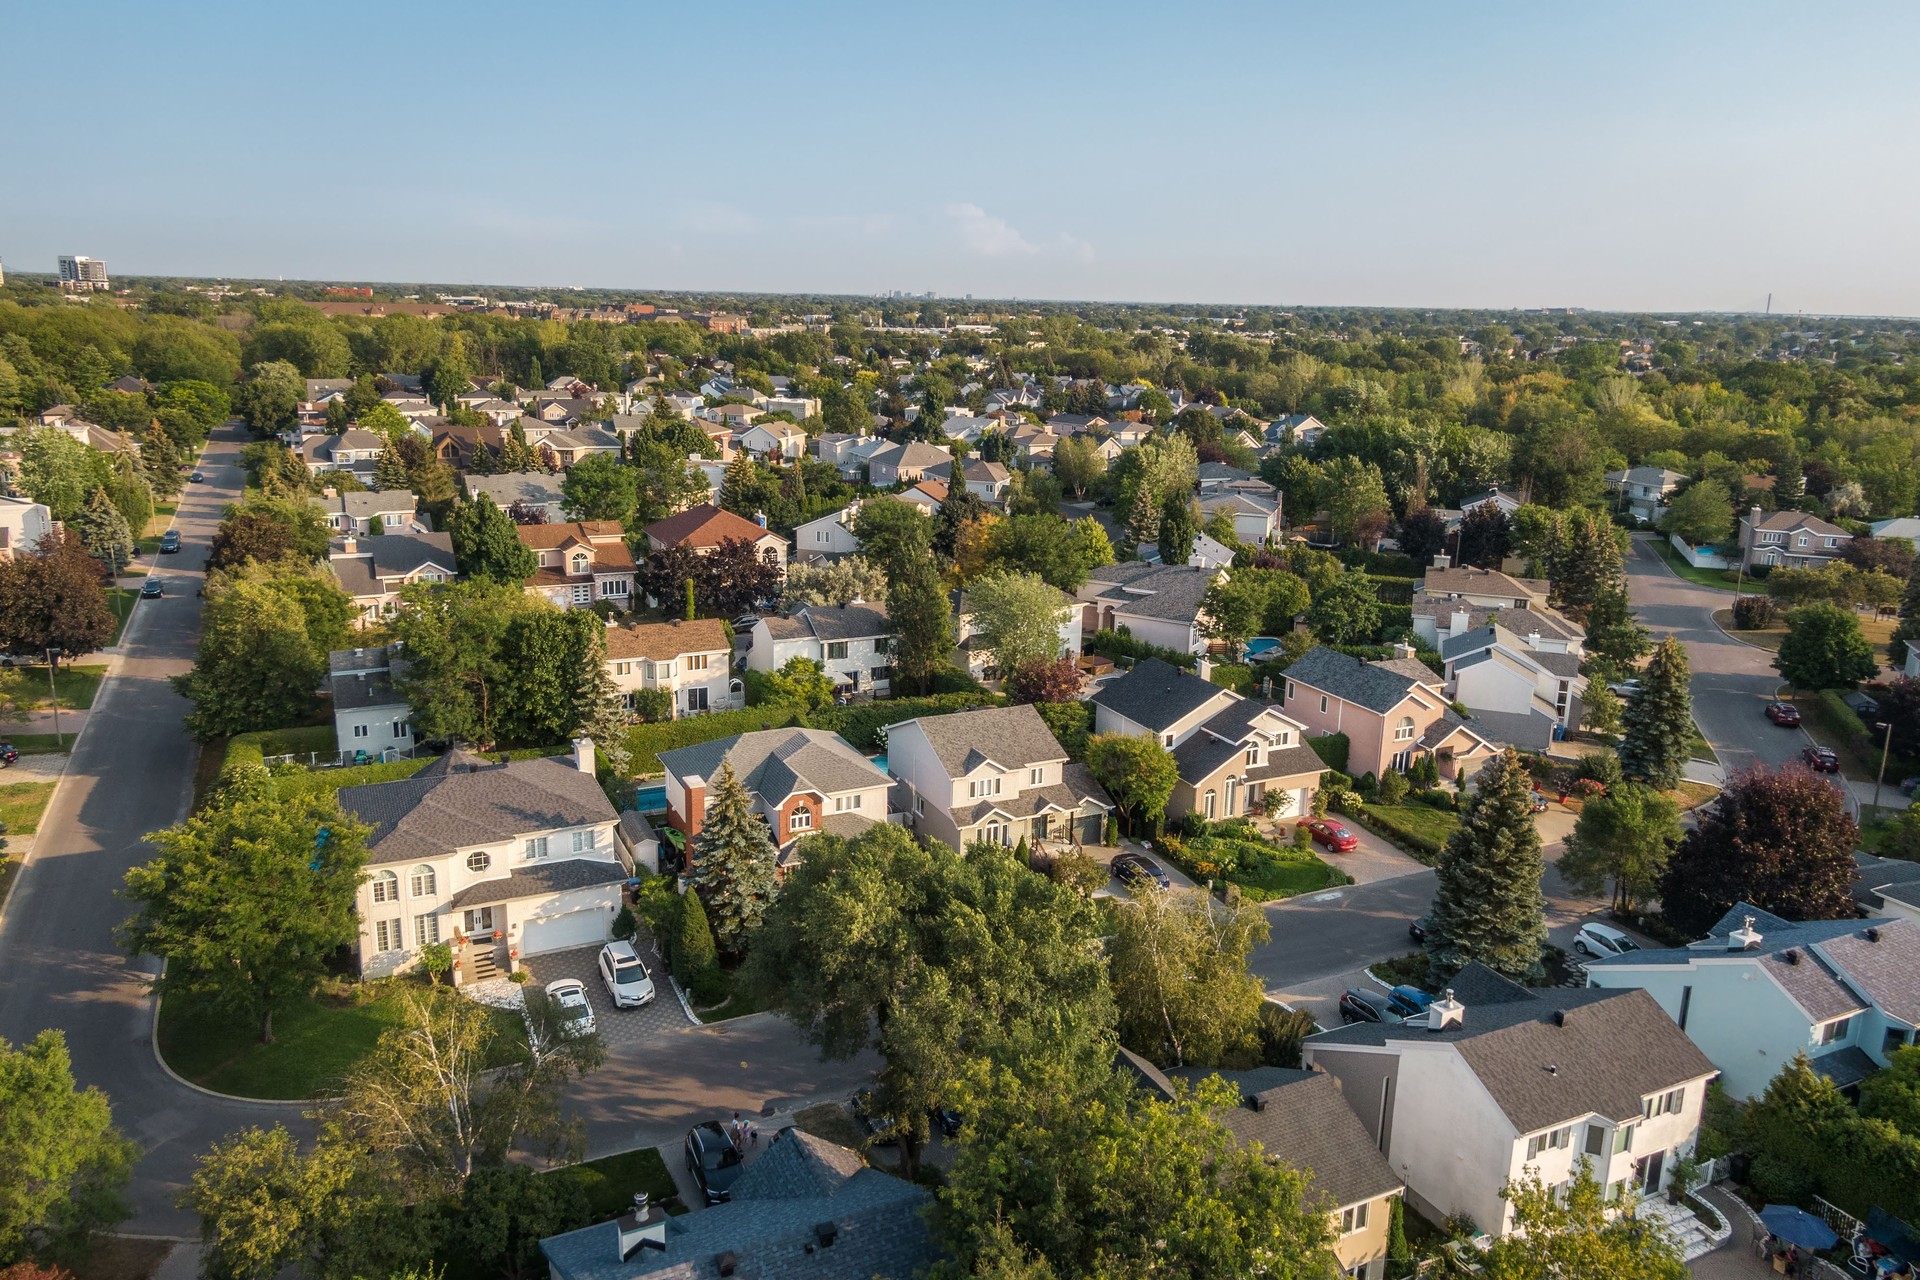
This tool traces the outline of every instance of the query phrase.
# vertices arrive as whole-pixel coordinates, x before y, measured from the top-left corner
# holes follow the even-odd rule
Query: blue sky
[[[59,252],[89,253],[126,272],[673,288],[1320,304],[1759,309],[1920,314],[1920,82],[1909,65],[1920,31],[1916,4],[1129,4],[493,3],[182,3],[14,2],[0,8],[0,43],[17,54],[0,154],[13,194],[0,211],[0,259],[17,270],[50,270]]]

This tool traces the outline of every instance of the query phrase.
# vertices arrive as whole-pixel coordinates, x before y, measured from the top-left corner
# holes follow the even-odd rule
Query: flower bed
[[[1156,846],[1187,875],[1199,882],[1220,881],[1237,886],[1245,897],[1255,901],[1278,900],[1346,883],[1345,873],[1321,860],[1309,849],[1275,845],[1254,835],[1252,827],[1242,824],[1224,825],[1207,834],[1188,838],[1169,835]]]

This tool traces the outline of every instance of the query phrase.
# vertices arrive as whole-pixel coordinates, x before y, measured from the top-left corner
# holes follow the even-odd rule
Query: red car
[[[1777,725],[1791,727],[1798,726],[1801,722],[1801,716],[1796,706],[1790,703],[1776,700],[1769,702],[1764,709],[1766,717]]]
[[[1840,770],[1836,752],[1831,748],[1811,746],[1804,749],[1801,756],[1802,761],[1815,772],[1836,773]]]
[[[1337,852],[1348,852],[1357,848],[1357,839],[1351,831],[1342,825],[1325,819],[1319,819],[1309,823],[1308,828],[1313,841]]]

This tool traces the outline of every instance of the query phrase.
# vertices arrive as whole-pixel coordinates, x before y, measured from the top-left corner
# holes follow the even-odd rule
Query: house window
[[[597,848],[597,829],[590,829],[582,831],[576,831],[572,833],[572,852],[577,853],[591,851]]]
[[[355,724],[352,728],[352,736],[355,738],[364,738],[370,735],[370,726],[363,724]]]
[[[464,912],[464,931],[470,935],[474,935],[493,932],[494,926],[494,914],[491,906],[474,909],[469,909]]]
[[[708,669],[709,657],[705,654],[692,654],[685,657],[687,671],[703,671]]]
[[[1204,793],[1203,802],[1203,812],[1206,819],[1211,820],[1216,818],[1217,794],[1214,790],[1210,789]]]
[[[1809,540],[1807,536],[1803,534],[1795,538],[1795,546],[1803,548],[1809,545]]]
[[[1246,753],[1245,762],[1248,767],[1257,767],[1259,764],[1260,751],[1257,744],[1249,747]]]
[[[1296,696],[1294,683],[1291,681],[1287,681],[1285,687],[1285,692],[1284,697],[1286,701],[1290,701]]]
[[[372,901],[377,904],[397,901],[399,897],[398,879],[394,872],[382,871],[374,874],[371,880]]]
[[[418,914],[414,919],[414,928],[416,945],[423,946],[440,942],[439,917],[435,913]]]
[[[1328,713],[1329,708],[1329,698],[1324,694],[1319,697],[1319,709],[1322,714]]]
[[[483,850],[476,850],[468,855],[465,864],[469,871],[477,873],[486,871],[490,867],[491,855]]]
[[[1613,1154],[1619,1154],[1631,1151],[1635,1126],[1629,1123],[1614,1131]]]
[[[973,780],[969,785],[969,798],[979,798],[985,796],[994,796],[1000,794],[1001,786],[1001,779],[995,778]]]
[[[1411,716],[1402,716],[1397,723],[1394,732],[1394,741],[1409,741],[1415,736],[1415,722]]]
[[[524,845],[524,858],[530,860],[548,857],[549,847],[548,836],[526,838]]]
[[[883,636],[875,639],[873,643],[873,650],[876,655],[887,654],[891,652],[891,646],[892,636]]]
[[[988,824],[982,828],[981,839],[988,843],[1004,845],[1006,841],[1006,829],[1004,825],[996,821]]]
[[[591,584],[581,584],[573,587],[571,593],[572,602],[581,605],[590,605],[593,597],[593,589]]]
[[[615,675],[622,676],[631,675],[632,662],[619,662],[613,665],[613,670]]]
[[[1527,1159],[1532,1160],[1543,1150],[1567,1149],[1570,1145],[1572,1126],[1564,1126],[1557,1129],[1529,1137],[1527,1145]]]
[[[859,793],[835,797],[834,804],[835,812],[843,812],[855,810],[860,810],[863,806],[863,795]]]
[[[1898,1049],[1908,1045],[1908,1033],[1903,1029],[1896,1027],[1888,1027],[1883,1038],[1882,1056],[1890,1056]]]
[[[417,898],[434,896],[437,890],[437,878],[434,869],[426,864],[414,868],[410,874],[410,895]]]
[[[574,575],[586,574],[589,570],[591,565],[591,557],[583,552],[577,552],[571,557],[570,566],[570,573]]]
[[[1592,1124],[1587,1127],[1586,1137],[1584,1147],[1584,1153],[1589,1156],[1600,1157],[1606,1154],[1606,1127],[1598,1124]]]
[[[813,823],[813,815],[811,810],[803,805],[795,808],[789,816],[788,825],[790,831],[811,829]]]
[[[391,727],[392,737],[396,739],[404,739],[410,737],[410,727],[408,721],[401,719],[392,722]]]
[[[1650,1119],[1661,1115],[1678,1113],[1681,1109],[1685,1093],[1684,1089],[1670,1091],[1658,1096],[1649,1097],[1643,1100],[1643,1118]]]
[[[378,920],[374,922],[375,949],[379,952],[395,952],[403,949],[403,944],[400,918]]]
[[[826,647],[826,656],[828,660],[844,660],[848,655],[848,642],[829,642]]]
[[[1030,785],[1038,786],[1042,784],[1044,776],[1044,769],[1040,767],[1035,767],[1030,769],[1029,774],[1029,781]]]
[[[1163,746],[1170,748],[1174,745],[1175,737],[1174,733],[1170,732],[1163,735]]]
[[[1362,1204],[1342,1209],[1341,1222],[1341,1231],[1343,1235],[1365,1230],[1368,1224],[1368,1215],[1369,1205]]]
[[[1835,1043],[1845,1038],[1849,1030],[1853,1019],[1849,1016],[1819,1026],[1816,1043],[1823,1046]]]
[[[606,597],[627,597],[630,593],[630,583],[625,579],[606,579],[601,581],[601,596]]]

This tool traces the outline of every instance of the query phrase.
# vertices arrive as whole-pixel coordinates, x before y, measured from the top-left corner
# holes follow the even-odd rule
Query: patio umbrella
[[[1838,1240],[1837,1234],[1820,1218],[1796,1207],[1781,1205],[1768,1205],[1760,1213],[1761,1221],[1774,1236],[1792,1245],[1812,1250],[1821,1250],[1833,1246]]]

